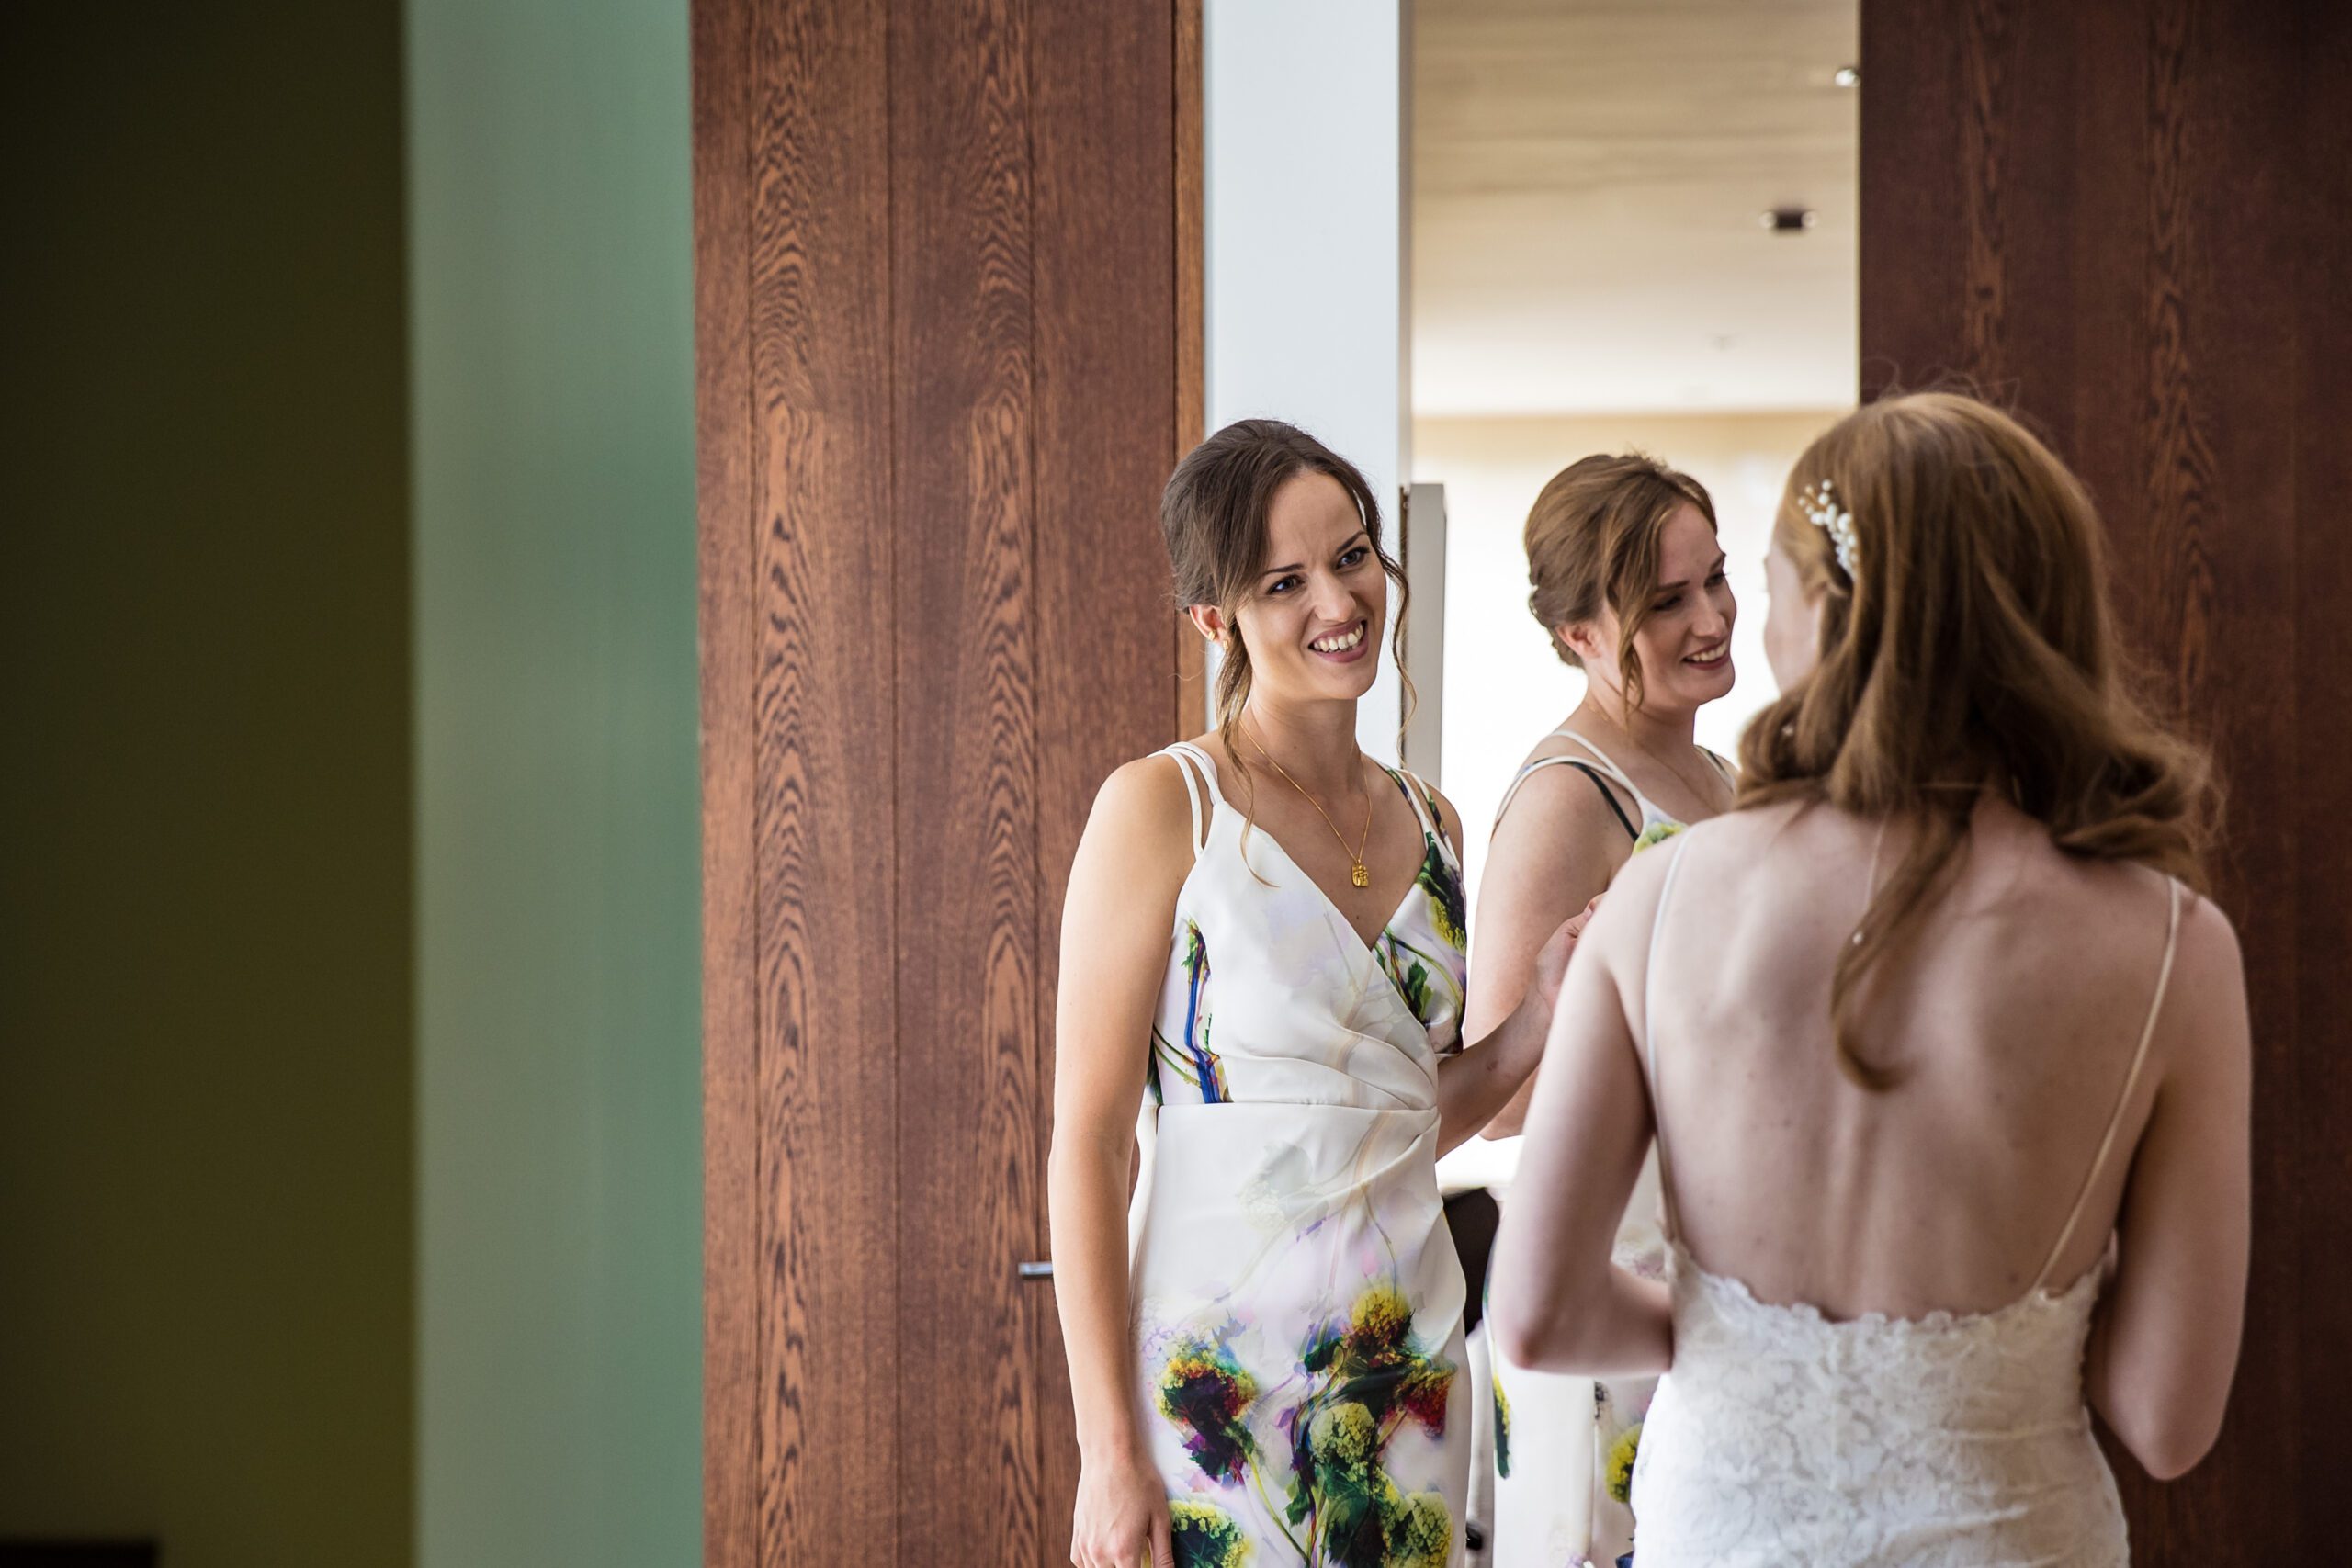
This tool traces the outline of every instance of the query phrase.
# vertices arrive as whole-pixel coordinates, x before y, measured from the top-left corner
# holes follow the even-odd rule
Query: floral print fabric
[[[1169,1490],[1178,1563],[1229,1568],[1454,1568],[1463,1562],[1470,1419],[1461,1332],[1463,1278],[1442,1217],[1434,1170],[1436,1059],[1456,1045],[1464,964],[1459,866],[1417,781],[1393,774],[1424,827],[1425,858],[1416,881],[1379,938],[1367,944],[1275,842],[1217,796],[1208,759],[1182,747],[1210,785],[1206,843],[1180,898],[1143,1111],[1150,1158],[1131,1217],[1139,1407],[1153,1455]]]

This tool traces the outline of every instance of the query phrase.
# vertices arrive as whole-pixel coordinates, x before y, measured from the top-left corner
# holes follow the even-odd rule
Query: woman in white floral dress
[[[1730,637],[1736,617],[1708,491],[1690,477],[1637,454],[1581,458],[1555,476],[1537,497],[1524,528],[1532,613],[1562,660],[1585,671],[1586,692],[1573,715],[1537,742],[1498,807],[1481,890],[1465,1021],[1474,1030],[1519,1005],[1534,953],[1555,924],[1600,895],[1635,851],[1729,807],[1731,768],[1693,737],[1699,709],[1733,689]],[[1637,1440],[1654,1380],[1563,1376],[1511,1366],[1488,1339],[1494,1404],[1491,1568],[1559,1568],[1586,1562],[1611,1562],[1631,1544],[1623,1462]],[[1621,1257],[1653,1270],[1664,1265],[1654,1165],[1637,1185],[1618,1235]],[[1484,1131],[1490,1139],[1520,1133],[1530,1085]]]
[[[1453,813],[1417,779],[1368,762],[1356,746],[1356,705],[1375,672],[1395,564],[1381,548],[1379,507],[1356,469],[1290,425],[1254,420],[1222,430],[1179,465],[1162,505],[1180,601],[1222,654],[1217,731],[1123,767],[1102,788],[1074,863],[1064,917],[1050,1193],[1056,1274],[1082,1455],[1071,1559],[1082,1568],[1292,1563],[1324,1568],[1449,1568],[1463,1562],[1471,1392],[1462,1372],[1463,1276],[1442,1221],[1433,1160],[1491,1117],[1533,1065],[1567,952],[1565,933],[1549,944],[1526,1005],[1475,1046],[1459,1044],[1464,937]],[[1145,1168],[1126,1213],[1141,1096]]]

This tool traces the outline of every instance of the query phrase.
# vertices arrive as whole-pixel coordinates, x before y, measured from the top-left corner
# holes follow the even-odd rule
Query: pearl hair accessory
[[[1833,496],[1833,481],[1824,477],[1812,493],[1799,495],[1808,520],[1824,530],[1831,540],[1838,564],[1850,580],[1855,576],[1857,547],[1852,514],[1839,506]]]

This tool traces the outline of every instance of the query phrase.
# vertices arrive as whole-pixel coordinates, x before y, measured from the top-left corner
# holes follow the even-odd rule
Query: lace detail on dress
[[[2039,1290],[1993,1313],[1831,1320],[1812,1305],[1764,1303],[1741,1281],[1705,1271],[1677,1244],[1671,1250],[1676,1356],[1646,1420],[1634,1477],[1637,1560],[1646,1568],[1685,1563],[1747,1564],[2127,1564],[2121,1509],[2080,1398],[2080,1364],[2102,1272],[2096,1267],[2062,1293]]]

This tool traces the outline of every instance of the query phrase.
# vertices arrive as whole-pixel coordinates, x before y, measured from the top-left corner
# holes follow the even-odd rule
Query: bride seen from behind
[[[2086,1406],[2159,1479],[2190,1469],[2217,1438],[2240,1341],[2248,1240],[2249,1043],[2242,964],[2228,920],[2195,891],[2210,797],[2201,758],[2139,712],[2122,688],[2097,515],[2074,476],[2014,420],[1968,398],[1924,393],[1878,401],[1840,422],[1799,459],[1774,527],[1767,646],[1784,691],[1743,741],[1740,808],[1630,863],[1587,932],[1556,1014],[1498,1250],[1490,1321],[1515,1359],[1583,1372],[1667,1369],[1641,1439],[1632,1486],[1644,1564],[2127,1562],[2123,1516]],[[1613,1270],[1608,1248],[1655,1128],[1674,1262],[1667,1286]]]

